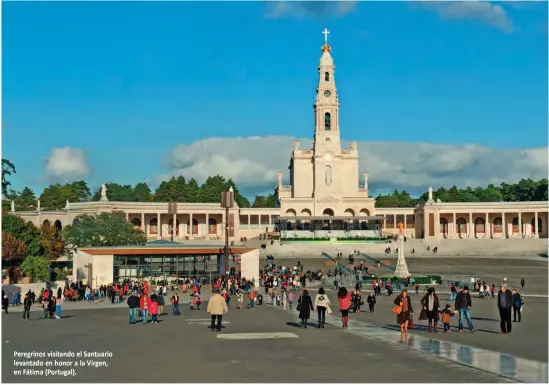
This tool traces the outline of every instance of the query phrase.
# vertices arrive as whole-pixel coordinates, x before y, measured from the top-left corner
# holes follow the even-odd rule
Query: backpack
[[[521,297],[519,297],[517,296],[515,300],[514,306],[517,307],[517,308],[521,306],[522,302],[522,301]]]
[[[443,311],[442,316],[442,322],[445,323],[450,323],[451,315],[450,313],[446,312]]]

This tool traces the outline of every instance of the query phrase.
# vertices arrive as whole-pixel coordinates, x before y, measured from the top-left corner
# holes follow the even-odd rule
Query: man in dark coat
[[[475,331],[471,318],[470,311],[472,304],[471,298],[468,287],[464,286],[462,290],[460,290],[456,297],[455,304],[455,310],[458,311],[458,324],[459,332],[463,332],[463,315],[467,319],[468,326],[472,333]]]
[[[507,288],[507,284],[503,284],[498,294],[497,304],[500,316],[500,320],[501,334],[507,334],[511,333],[512,326],[511,319],[511,310],[513,305],[512,296],[511,292]]]

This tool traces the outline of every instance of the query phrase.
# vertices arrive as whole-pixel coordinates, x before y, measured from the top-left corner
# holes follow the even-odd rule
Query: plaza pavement
[[[389,342],[364,336],[329,325],[324,329],[309,328],[303,329],[296,327],[296,315],[263,305],[255,310],[236,310],[233,304],[224,319],[225,327],[220,334],[210,332],[207,325],[208,314],[204,310],[191,312],[183,308],[183,317],[163,316],[157,325],[127,324],[127,310],[118,308],[89,311],[77,310],[65,311],[62,320],[45,320],[38,317],[24,322],[16,314],[2,315],[2,382],[354,382],[509,382],[511,379],[418,352],[411,348],[415,337],[412,331],[408,340]],[[13,352],[50,351],[111,351],[114,358],[105,359],[109,366],[97,368],[90,367],[76,368],[76,377],[42,376],[14,376]],[[253,338],[249,333],[293,333],[294,338],[220,340],[219,335],[245,333],[240,338]],[[61,358],[57,361],[65,361],[70,359]]]

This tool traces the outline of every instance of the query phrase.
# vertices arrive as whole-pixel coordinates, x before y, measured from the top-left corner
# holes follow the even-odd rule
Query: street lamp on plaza
[[[229,255],[229,244],[230,226],[231,222],[229,216],[229,209],[234,207],[234,194],[232,185],[227,192],[222,192],[221,197],[221,205],[225,210],[225,221],[224,225],[225,233],[225,240],[223,262],[223,267],[225,271],[227,270]],[[225,274],[225,272],[221,272],[219,273]]]

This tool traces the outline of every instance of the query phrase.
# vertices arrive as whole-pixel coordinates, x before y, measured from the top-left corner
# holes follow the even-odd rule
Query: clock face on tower
[[[324,96],[328,98],[331,96],[331,92],[329,90],[325,90],[324,92]]]

